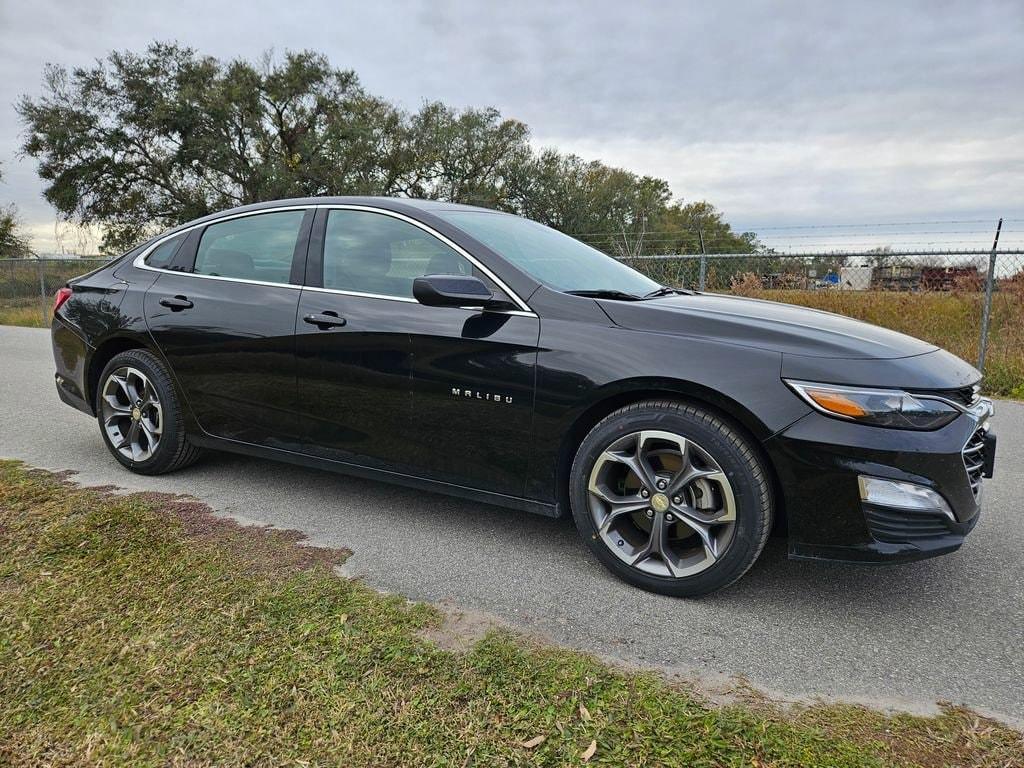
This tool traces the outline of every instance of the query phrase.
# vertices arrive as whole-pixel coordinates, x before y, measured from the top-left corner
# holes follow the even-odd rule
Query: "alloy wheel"
[[[110,373],[103,385],[100,402],[103,427],[111,445],[123,456],[135,462],[145,461],[153,456],[159,445],[163,429],[163,411],[156,390],[145,374],[133,367],[120,367]]]
[[[616,439],[598,456],[590,474],[588,486],[589,510],[599,535],[607,547],[623,562],[645,573],[662,577],[681,578],[694,575],[708,569],[723,556],[733,538],[736,522],[736,505],[732,487],[724,471],[711,454],[692,440],[667,431],[643,430]]]

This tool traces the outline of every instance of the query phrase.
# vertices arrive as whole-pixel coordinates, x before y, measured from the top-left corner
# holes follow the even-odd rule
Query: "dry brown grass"
[[[733,283],[733,292],[743,295],[805,306],[845,315],[908,334],[935,344],[972,363],[977,364],[979,339],[984,294],[979,292],[942,292],[916,293],[873,291],[806,290],[763,290],[759,280],[741,279]],[[990,339],[986,365],[985,388],[989,394],[1024,399],[1024,295],[1015,291],[998,291],[993,298]]]
[[[38,297],[32,298],[0,299],[0,325],[8,325],[34,327],[44,327],[41,308],[41,302]],[[47,310],[47,325],[50,319],[50,314]]]

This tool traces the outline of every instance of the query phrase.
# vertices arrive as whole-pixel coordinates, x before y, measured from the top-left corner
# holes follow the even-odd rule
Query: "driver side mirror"
[[[427,306],[450,307],[479,307],[485,309],[497,309],[509,306],[508,302],[495,298],[493,293],[481,279],[472,276],[450,275],[431,275],[415,278],[413,284],[413,295],[418,302]]]

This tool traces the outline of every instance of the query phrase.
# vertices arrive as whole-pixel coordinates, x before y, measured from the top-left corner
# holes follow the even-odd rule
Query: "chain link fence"
[[[69,259],[0,259],[0,324],[40,326],[49,326],[54,293],[72,278],[87,273],[108,262],[104,258],[73,258]]]
[[[662,284],[792,303],[847,315],[915,336],[945,348],[985,370],[985,388],[990,394],[1024,398],[1024,250],[989,251],[963,250],[955,251],[854,252],[726,254],[677,254],[649,255],[620,259]],[[98,268],[107,262],[98,258],[0,260],[0,324],[48,326],[54,293],[70,279]]]

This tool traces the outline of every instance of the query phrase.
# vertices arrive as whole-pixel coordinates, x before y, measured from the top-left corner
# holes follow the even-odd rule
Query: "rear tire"
[[[607,568],[624,581],[647,590],[672,596],[695,597],[727,587],[742,577],[762,552],[772,525],[773,501],[767,471],[751,442],[734,426],[709,411],[679,401],[651,400],[628,405],[607,416],[588,433],[579,447],[570,472],[570,500],[575,523],[587,546]]]
[[[95,398],[97,418],[103,440],[114,457],[129,470],[143,475],[157,475],[175,471],[193,463],[199,458],[200,449],[189,443],[184,426],[182,407],[169,374],[160,360],[148,350],[134,349],[119,353],[109,361],[100,376]]]

